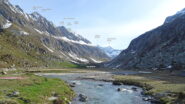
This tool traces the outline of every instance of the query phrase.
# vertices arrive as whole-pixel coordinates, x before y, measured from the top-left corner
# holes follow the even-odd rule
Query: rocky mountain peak
[[[24,12],[19,5],[15,5],[16,9],[19,11]]]
[[[175,14],[171,16],[167,17],[164,23],[167,24],[165,23],[170,23],[176,19],[180,17],[185,15],[185,8],[183,9],[180,11],[179,11]]]
[[[185,8],[180,11],[176,13],[178,14],[185,14]]]
[[[39,18],[44,18],[42,15],[37,12],[34,12],[29,15],[34,18],[36,20],[41,19]]]
[[[121,50],[115,49],[110,46],[105,47],[97,46],[106,53],[109,57],[113,59],[114,58],[120,54],[121,52]]]

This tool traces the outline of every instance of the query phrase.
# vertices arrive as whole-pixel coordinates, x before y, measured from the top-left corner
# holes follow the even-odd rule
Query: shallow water
[[[134,86],[125,86],[127,85],[117,86],[111,84],[113,83],[109,82],[98,81],[88,80],[77,80],[80,75],[81,77],[81,74],[69,74],[65,75],[46,75],[46,77],[59,78],[60,78],[68,82],[68,83],[72,83],[75,82],[77,86],[72,89],[78,94],[82,94],[88,97],[88,98],[87,102],[80,102],[78,97],[73,100],[72,104],[151,104],[150,102],[144,101],[142,100],[143,96],[141,94],[142,89],[140,88],[139,87],[137,91],[133,91],[131,88]],[[118,92],[117,89],[119,88],[124,88],[124,91],[122,92]]]

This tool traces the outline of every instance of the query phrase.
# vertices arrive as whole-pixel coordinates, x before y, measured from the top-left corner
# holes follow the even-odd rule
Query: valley
[[[38,12],[45,11],[49,11],[49,8],[43,8],[39,11],[33,11],[26,13],[20,6],[12,4],[9,0],[0,0],[0,104],[185,104],[185,8],[173,15],[166,17],[165,21],[161,25],[146,32],[133,38],[127,48],[123,49],[125,46],[125,42],[120,45],[118,40],[111,36],[116,36],[120,40],[124,34],[128,36],[122,39],[128,41],[130,38],[128,35],[136,32],[134,28],[140,29],[138,24],[137,26],[130,29],[118,24],[119,28],[117,29],[114,23],[110,24],[112,27],[104,28],[103,26],[89,29],[89,20],[82,22],[83,26],[80,28],[75,28],[82,34],[72,31],[69,25],[73,23],[69,22],[70,19],[76,24],[80,23],[72,18],[63,18],[67,21],[68,19],[67,27],[61,20],[60,25],[56,25],[57,18],[60,13],[54,15],[54,20],[50,21],[47,16],[53,16]],[[110,44],[114,39],[117,45],[117,46],[121,45],[120,49],[114,49],[115,45]],[[102,26],[98,23],[109,23],[101,19],[96,23],[90,23]],[[125,30],[130,31],[121,35],[116,33]],[[97,35],[96,31],[107,35]],[[63,13],[62,15],[70,13],[72,11]],[[84,35],[89,30],[88,36]],[[91,39],[94,35],[96,40]],[[99,31],[103,28],[104,32]],[[35,9],[38,7],[34,7],[31,9]],[[86,15],[89,14],[86,10]],[[93,21],[92,17],[89,15]],[[102,42],[107,41],[107,43]]]

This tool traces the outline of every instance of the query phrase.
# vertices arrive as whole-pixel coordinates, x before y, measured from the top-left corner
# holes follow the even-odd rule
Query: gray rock
[[[3,74],[1,75],[6,75],[8,73],[4,71],[0,72]]]
[[[15,91],[13,92],[7,96],[11,97],[17,97],[21,94],[20,93],[19,91]]]
[[[76,83],[72,83],[71,82],[70,87],[76,87]]]
[[[134,91],[135,91],[139,90],[135,87],[132,87],[133,92]]]
[[[98,86],[105,86],[102,84],[98,84]]]
[[[126,89],[122,88],[118,88],[117,91],[120,92],[126,91]]]
[[[86,102],[88,98],[88,97],[82,94],[80,94],[79,97],[79,101],[84,102]]]

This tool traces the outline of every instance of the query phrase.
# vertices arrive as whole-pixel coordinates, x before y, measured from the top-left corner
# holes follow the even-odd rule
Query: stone
[[[120,92],[126,91],[126,89],[122,88],[118,88],[117,91]]]
[[[8,73],[4,71],[0,72],[3,74],[1,75],[6,75]]]
[[[75,87],[76,85],[76,83],[73,83],[68,86],[72,87]]]
[[[17,97],[21,94],[19,93],[21,92],[15,91],[10,94],[7,95],[10,97]]]
[[[134,91],[137,91],[137,88],[136,87],[132,87],[133,92]]]
[[[148,101],[150,100],[146,97],[144,97],[143,99],[144,101]]]
[[[98,86],[105,86],[102,84],[98,84]]]
[[[79,97],[79,101],[84,102],[86,102],[88,98],[86,98],[88,97],[82,94],[80,94]]]
[[[53,96],[48,98],[49,101],[53,101],[58,99],[58,97],[55,97]]]
[[[115,81],[111,84],[116,85],[121,85],[123,84],[119,81]]]

